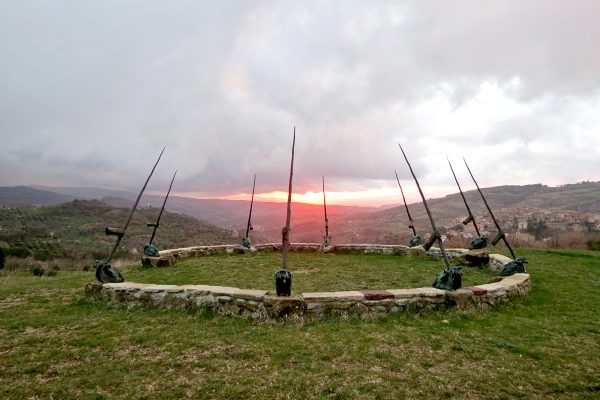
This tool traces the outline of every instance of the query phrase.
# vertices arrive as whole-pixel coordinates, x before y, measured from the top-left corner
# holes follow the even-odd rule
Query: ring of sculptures
[[[329,314],[338,315],[356,315],[364,317],[403,312],[419,312],[433,310],[486,308],[506,302],[511,298],[525,295],[531,288],[530,276],[526,273],[519,273],[506,277],[498,277],[489,283],[448,291],[427,287],[403,289],[368,290],[299,293],[288,296],[277,296],[273,291],[204,285],[176,285],[144,284],[132,282],[110,283],[92,282],[85,286],[86,299],[131,307],[142,306],[173,309],[210,309],[221,314],[246,316],[258,321],[272,319],[284,319],[296,316]],[[290,246],[290,252],[329,252],[343,254],[389,254],[441,258],[440,249],[433,247],[426,251],[422,246],[410,247],[399,245],[334,245],[324,249],[321,244],[295,243]],[[145,265],[170,266],[177,260],[212,255],[221,253],[266,252],[281,251],[281,244],[259,244],[250,250],[237,245],[199,246],[161,251],[159,257],[145,257],[141,260]],[[474,256],[485,261],[491,270],[500,271],[512,259],[499,254],[490,254],[488,249],[473,251],[465,249],[447,249],[446,253],[452,262],[469,266]]]

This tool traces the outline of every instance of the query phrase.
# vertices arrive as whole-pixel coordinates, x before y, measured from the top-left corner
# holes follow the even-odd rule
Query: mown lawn
[[[203,313],[140,309],[125,310],[83,300],[83,285],[94,278],[92,272],[61,272],[55,277],[34,278],[23,272],[0,276],[0,398],[155,399],[184,397],[230,399],[269,398],[381,398],[385,399],[412,398],[500,399],[505,398],[600,398],[600,252],[517,250],[528,257],[533,287],[531,294],[491,310],[414,315],[404,314],[369,320],[335,318],[297,322],[256,324],[249,320]],[[390,256],[339,256],[290,254],[290,268],[294,273],[294,291],[428,286],[443,263]],[[205,283],[252,288],[273,289],[272,274],[280,264],[278,254],[218,256],[181,263],[174,268],[147,269],[137,266],[121,268],[128,281],[163,283]],[[484,271],[466,270],[465,285],[484,282],[490,275]]]

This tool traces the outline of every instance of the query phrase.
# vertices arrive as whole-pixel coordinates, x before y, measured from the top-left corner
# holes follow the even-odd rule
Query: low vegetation
[[[0,398],[159,399],[191,397],[217,399],[280,398],[390,399],[407,398],[505,399],[510,398],[596,398],[600,396],[600,320],[596,314],[600,304],[600,253],[586,251],[517,249],[528,257],[533,286],[531,294],[490,310],[413,315],[403,314],[368,320],[336,318],[279,323],[254,324],[251,320],[215,315],[209,312],[185,312],[140,308],[128,310],[90,302],[83,299],[83,285],[94,279],[93,272],[61,271],[55,276],[34,277],[30,272],[0,272]],[[295,290],[328,290],[332,288],[400,287],[431,284],[432,273],[444,267],[441,262],[395,257],[290,254]],[[178,283],[207,283],[273,289],[272,275],[280,267],[278,254],[221,256],[182,262],[173,268],[146,269],[136,265],[121,268],[127,280]],[[486,280],[487,272],[469,269],[464,279]]]
[[[107,257],[116,237],[103,234],[106,226],[122,227],[127,219],[130,210],[125,208],[116,208],[97,201],[82,200],[51,206],[16,208],[0,208],[0,247],[4,248],[4,254],[12,259],[29,259],[46,262],[57,259],[72,260],[71,264],[84,265],[90,264],[91,260]],[[184,215],[165,212],[155,238],[154,244],[161,249],[203,244],[208,245],[240,242],[236,234]],[[138,209],[115,257],[126,258],[135,255],[142,251],[142,244],[148,241],[153,229],[145,225],[156,221],[159,209]],[[18,260],[14,264],[21,264]]]

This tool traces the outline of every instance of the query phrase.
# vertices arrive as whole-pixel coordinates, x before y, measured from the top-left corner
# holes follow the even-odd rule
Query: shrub
[[[586,241],[587,249],[590,250],[600,251],[600,239],[590,239]]]
[[[51,269],[47,271],[46,274],[48,277],[52,277],[56,276],[58,272],[54,269]]]
[[[27,248],[23,247],[12,247],[5,249],[4,252],[6,256],[11,256],[20,258],[24,258],[28,257],[32,255],[31,251]]]
[[[31,268],[32,274],[35,276],[43,276],[45,273],[46,272],[44,268],[39,264],[33,264]]]

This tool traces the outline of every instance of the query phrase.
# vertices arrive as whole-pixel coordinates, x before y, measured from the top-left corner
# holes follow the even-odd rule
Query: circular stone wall
[[[430,287],[403,289],[365,290],[330,292],[312,292],[283,297],[277,297],[273,291],[244,289],[240,288],[204,285],[173,285],[145,284],[130,282],[103,284],[99,282],[88,283],[85,288],[86,299],[129,307],[144,306],[174,309],[211,309],[219,313],[246,316],[258,320],[308,315],[330,314],[370,316],[392,313],[450,309],[487,308],[506,301],[513,297],[525,295],[531,288],[530,274],[522,273],[506,277],[497,277],[495,282],[463,288],[455,291],[446,291]],[[410,248],[406,246],[388,245],[340,245],[324,248],[318,244],[291,244],[291,252],[313,252],[322,251],[336,253],[381,254],[393,254],[441,258],[441,251],[435,247],[426,252],[421,246]],[[280,251],[281,244],[256,245],[252,250],[233,245],[215,246],[201,246],[161,251],[159,257],[144,257],[143,263],[147,265],[167,266],[179,259],[212,255],[222,253],[238,253],[262,251]],[[489,254],[489,250],[448,249],[447,253],[452,262],[467,265],[476,260],[487,260],[487,265],[492,269],[498,271],[512,259],[498,254]]]

